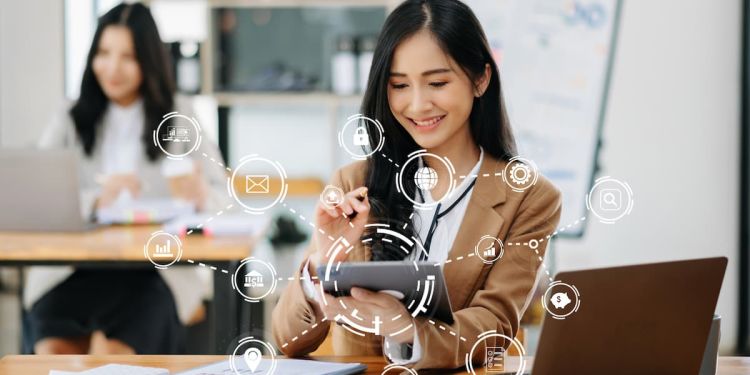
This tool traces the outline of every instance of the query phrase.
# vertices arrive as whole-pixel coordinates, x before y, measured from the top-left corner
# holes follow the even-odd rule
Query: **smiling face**
[[[97,50],[92,63],[92,69],[100,86],[109,100],[121,104],[128,104],[137,98],[142,80],[142,74],[139,63],[136,58],[132,35],[129,29],[123,26],[108,26],[102,32]]]
[[[470,139],[469,119],[475,95],[484,91],[486,79],[482,78],[477,87],[454,60],[442,50],[436,41],[427,30],[422,30],[401,42],[394,51],[388,87],[388,96],[390,109],[394,116],[420,147],[430,150],[440,148],[455,139]]]

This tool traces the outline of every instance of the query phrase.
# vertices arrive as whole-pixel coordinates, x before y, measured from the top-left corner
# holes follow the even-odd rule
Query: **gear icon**
[[[530,168],[526,165],[519,162],[514,164],[511,168],[510,173],[510,178],[513,183],[517,185],[525,185],[531,178],[532,173]]]

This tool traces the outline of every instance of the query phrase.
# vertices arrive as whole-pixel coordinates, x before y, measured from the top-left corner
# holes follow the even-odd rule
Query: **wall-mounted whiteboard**
[[[560,225],[564,226],[575,222],[586,214],[585,197],[592,185],[595,173],[601,127],[606,101],[619,9],[619,0],[467,0],[484,27],[496,60],[500,67],[502,83],[509,116],[518,143],[521,156],[533,160],[541,172],[563,192],[563,211]],[[566,231],[568,235],[582,235],[584,226],[579,224]]]

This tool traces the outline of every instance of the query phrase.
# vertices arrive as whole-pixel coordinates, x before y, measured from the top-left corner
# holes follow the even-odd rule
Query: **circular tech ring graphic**
[[[347,118],[347,122],[338,133],[338,140],[339,144],[350,156],[356,160],[363,160],[381,150],[384,144],[385,139],[383,125],[377,120],[375,120],[360,114],[356,114]],[[370,126],[366,127],[361,140],[350,142],[346,142],[345,135],[348,127],[352,124],[357,124],[361,121],[366,122],[370,124]],[[366,153],[358,153],[348,147],[350,143],[354,146],[362,146],[369,145],[369,131],[374,127],[378,132],[378,139],[377,146],[372,148],[370,152]],[[356,132],[359,130],[353,130]]]
[[[382,372],[381,375],[395,374],[401,374],[418,375],[418,372],[415,370],[402,365],[394,364],[390,364],[385,367]],[[393,371],[395,372],[390,372]]]
[[[502,177],[503,181],[515,192],[522,192],[534,185],[538,182],[539,173],[536,165],[532,160],[517,156],[510,159],[503,170]]]
[[[477,336],[477,340],[472,347],[469,353],[465,353],[465,363],[466,371],[471,374],[476,375],[477,373],[471,360],[474,356],[474,352],[478,348],[479,344],[490,338],[497,338],[502,339],[510,343],[510,346],[514,346],[519,354],[519,361],[518,368],[515,372],[516,375],[524,374],[524,371],[526,367],[525,350],[521,342],[518,340],[496,332],[495,330],[491,330],[482,333]],[[486,363],[481,366],[485,367]],[[501,351],[505,351],[504,347]],[[507,373],[506,371],[501,373]],[[484,356],[486,360],[486,355]]]
[[[157,269],[166,269],[170,266],[179,261],[182,255],[182,244],[179,238],[172,234],[160,230],[152,233],[149,239],[143,247],[144,255]],[[152,242],[157,240],[163,243],[154,243],[152,249]],[[172,251],[176,249],[176,256]],[[152,255],[152,250],[154,250]]]
[[[430,153],[425,150],[419,150],[409,154],[409,157],[401,167],[400,172],[398,172],[396,178],[397,190],[408,200],[413,204],[415,209],[432,209],[452,194],[456,186],[456,182],[454,178],[455,170],[449,159]],[[413,162],[417,162],[424,157],[431,157],[436,159],[442,163],[448,172],[446,178],[448,178],[449,184],[448,190],[446,192],[443,196],[433,202],[429,203],[417,202],[414,197],[410,197],[404,186],[404,180],[405,178],[413,182],[414,176],[413,174],[409,175],[406,171],[409,164]]]
[[[608,176],[604,176],[596,180],[590,191],[586,196],[586,208],[603,223],[608,224],[613,224],[620,219],[630,214],[634,206],[633,191],[627,183]]]
[[[246,365],[252,374],[271,375],[275,372],[278,364],[275,355],[275,349],[268,343],[250,336],[240,340],[238,344],[233,351],[229,358],[230,369],[237,375],[249,374],[242,365],[238,366],[236,362],[241,359]],[[249,367],[254,366],[258,366],[260,363],[260,359],[253,358],[253,361],[258,363],[248,363],[248,352],[254,348],[260,351],[257,347],[263,347],[271,363],[271,364],[267,370],[254,370]],[[248,344],[256,344],[252,346]]]
[[[199,148],[202,140],[202,130],[197,120],[194,118],[183,115],[176,112],[170,112],[163,116],[163,119],[152,134],[153,143],[165,154],[171,159],[179,160],[187,156]],[[161,142],[189,142],[193,144],[188,150],[182,153],[170,153]],[[190,134],[186,126],[178,125],[174,125],[178,121],[184,123],[186,120],[193,129],[195,135],[194,140],[190,140]],[[164,134],[160,131],[163,126],[167,126],[168,130]],[[158,137],[161,133],[162,138]]]
[[[411,261],[404,261],[404,272],[418,273],[420,276],[408,295],[404,295],[399,291],[380,291],[405,301],[404,305],[413,319],[419,315],[431,317],[434,310],[432,304],[437,301],[439,297],[448,297],[441,295],[445,292],[437,288],[436,273],[432,271],[437,268],[434,263]],[[361,239],[362,246],[369,246],[371,250],[380,247],[386,247],[392,251],[403,252],[405,256],[409,256],[426,253],[421,243],[414,237],[408,237],[392,229],[390,224],[366,224],[365,229],[365,234]],[[355,250],[355,246],[351,244],[344,238],[340,237],[330,246],[324,259],[328,259],[323,273],[319,275],[321,291],[330,291],[330,295],[337,296],[342,294],[339,289],[337,277],[347,270],[340,270],[340,266],[347,263],[340,261],[335,261],[342,252],[348,254]],[[360,316],[359,311],[341,303],[345,313],[336,315],[333,320],[339,323],[347,330],[359,336],[369,333],[376,335],[381,335],[381,328],[384,322],[395,321],[398,317],[386,317],[378,316],[366,317]],[[395,336],[413,328],[414,321],[398,328],[388,336]]]
[[[227,188],[231,197],[241,206],[243,207],[245,212],[252,214],[259,215],[283,201],[288,191],[287,178],[286,172],[281,165],[277,162],[266,159],[254,154],[243,157],[233,171],[231,176],[227,180]],[[254,207],[244,202],[236,191],[237,177],[243,180],[238,182],[240,186],[245,186],[247,193],[260,194],[270,194],[270,176],[261,174],[246,174],[238,175],[240,171],[250,163],[263,163],[272,167],[278,174],[280,187],[279,192],[271,203],[258,207]]]
[[[483,235],[475,246],[475,255],[486,264],[492,264],[504,256],[504,246],[502,241],[490,235]]]
[[[571,315],[579,309],[580,305],[580,294],[576,287],[559,281],[554,281],[549,286],[541,298],[542,305],[547,312],[555,319],[562,320]],[[572,292],[569,295],[565,290]]]
[[[254,303],[260,301],[275,291],[277,284],[277,275],[273,266],[269,263],[252,257],[249,257],[242,260],[233,275],[231,282],[232,288],[238,292],[246,301]],[[259,288],[266,290],[258,295],[251,295],[247,293],[246,288],[252,289]],[[251,266],[249,271],[240,276],[240,272],[248,266]],[[258,272],[256,268],[261,269],[265,269],[265,273]],[[244,280],[241,284],[237,282],[240,278]]]

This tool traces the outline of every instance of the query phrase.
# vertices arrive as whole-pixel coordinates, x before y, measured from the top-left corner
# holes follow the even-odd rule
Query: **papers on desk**
[[[98,209],[96,215],[98,223],[107,225],[114,224],[143,224],[162,223],[177,217],[193,214],[195,211],[195,206],[191,203],[179,200],[169,199],[135,199],[125,190],[112,205]]]
[[[270,222],[268,218],[261,216],[237,214],[229,214],[225,213],[220,216],[215,216],[211,214],[197,214],[182,216],[165,223],[163,229],[167,232],[176,235],[185,235],[190,229],[195,232],[200,231],[205,235],[212,236],[218,236],[255,235],[265,230]]]
[[[327,362],[311,360],[277,359],[276,361],[277,365],[273,375],[296,375],[300,374],[313,375],[342,375],[357,374],[365,371],[367,367],[359,363],[343,363]],[[229,360],[220,362],[179,373],[176,375],[222,375],[231,374],[234,372],[230,369]],[[246,375],[257,374],[266,374],[271,364],[270,360],[264,359],[253,373],[245,364],[238,361],[235,363],[240,374]]]
[[[366,366],[358,363],[339,363],[308,360],[277,359],[277,365],[274,375],[295,375],[299,374],[316,375],[343,375],[356,374],[366,370]],[[170,375],[169,371],[165,369],[135,366],[115,364],[111,364],[80,372],[59,371],[53,370],[48,375]],[[234,373],[230,368],[228,360],[212,364],[176,374],[179,375],[225,375]],[[243,363],[236,363],[239,374],[265,374],[271,364],[271,360],[262,360],[258,368],[253,372]]]
[[[53,370],[50,371],[49,375],[169,375],[169,371],[165,369],[135,366],[115,364],[106,365],[80,372],[59,371]]]

